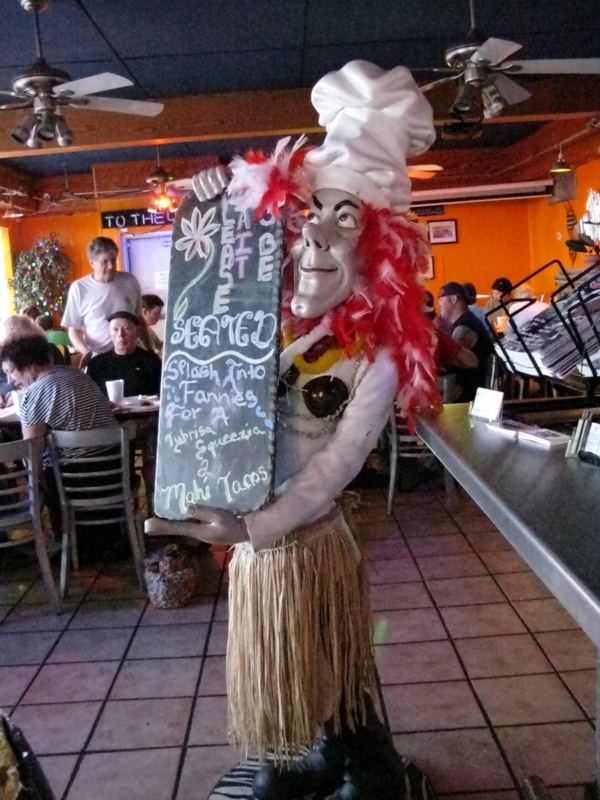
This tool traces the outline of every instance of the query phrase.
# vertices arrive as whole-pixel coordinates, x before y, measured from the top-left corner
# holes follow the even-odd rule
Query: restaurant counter
[[[538,444],[505,437],[489,429],[486,422],[470,418],[468,404],[446,405],[440,415],[420,414],[416,422],[417,432],[447,469],[489,517],[537,575],[556,596],[596,645],[600,647],[600,571],[599,567],[600,539],[600,469],[577,458],[565,458],[564,448],[546,448]]]
[[[600,644],[600,468],[576,458],[566,458],[564,448],[546,448],[539,444],[508,438],[489,429],[487,422],[470,418],[468,404],[445,405],[441,414],[421,413],[416,419],[416,431],[446,468],[462,486],[588,635],[598,650]],[[596,750],[596,788],[600,774],[600,668],[597,673]]]

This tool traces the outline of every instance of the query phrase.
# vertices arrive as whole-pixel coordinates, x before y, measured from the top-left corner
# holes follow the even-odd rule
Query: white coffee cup
[[[12,398],[12,403],[16,413],[20,416],[21,410],[21,404],[24,394],[23,390],[12,390],[10,394]]]
[[[122,403],[124,398],[124,380],[118,379],[119,380],[108,381],[105,383],[109,400],[116,404]]]

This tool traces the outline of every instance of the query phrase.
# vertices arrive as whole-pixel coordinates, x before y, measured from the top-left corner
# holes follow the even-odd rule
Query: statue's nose
[[[305,225],[303,232],[303,238],[306,247],[325,251],[329,249],[329,243],[325,232],[322,226],[317,223],[310,222]]]

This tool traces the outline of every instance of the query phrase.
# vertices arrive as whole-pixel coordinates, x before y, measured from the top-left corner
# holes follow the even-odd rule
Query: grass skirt
[[[283,762],[296,754],[301,747],[310,747],[322,722],[330,718],[335,732],[364,722],[363,692],[373,690],[375,673],[370,637],[370,624],[365,582],[357,545],[341,513],[337,511],[280,539],[275,547],[254,552],[249,542],[237,545],[230,565],[229,613],[230,617],[227,653],[227,676],[229,735],[231,743],[245,755],[254,750],[262,761],[267,751]]]

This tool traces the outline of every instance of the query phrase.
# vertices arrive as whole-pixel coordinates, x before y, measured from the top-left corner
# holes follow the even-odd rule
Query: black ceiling
[[[39,16],[44,54],[50,65],[67,71],[74,80],[108,70],[132,79],[134,86],[108,93],[116,97],[150,99],[240,91],[286,89],[311,86],[324,74],[357,57],[373,61],[386,69],[402,63],[414,70],[421,84],[434,77],[428,69],[444,66],[444,49],[464,39],[470,27],[469,0],[340,0],[51,0],[48,10]],[[600,6],[597,0],[474,0],[478,28],[483,34],[516,41],[524,46],[515,59],[598,57],[600,36]],[[33,17],[15,0],[0,0],[0,88],[10,89],[13,78],[35,60]],[[83,152],[64,151],[3,159],[3,163],[34,175],[87,172],[94,163],[154,159],[155,147]],[[269,146],[269,142],[228,141],[161,145],[163,157],[217,154],[224,157],[249,145]],[[535,129],[535,123],[497,124],[485,126],[481,139],[461,144],[466,147],[486,147],[512,143]],[[106,126],[127,126],[129,116],[106,113]],[[84,111],[65,111],[77,142],[77,124]],[[438,143],[436,147],[461,146],[455,142]],[[168,139],[169,119],[163,119]]]

